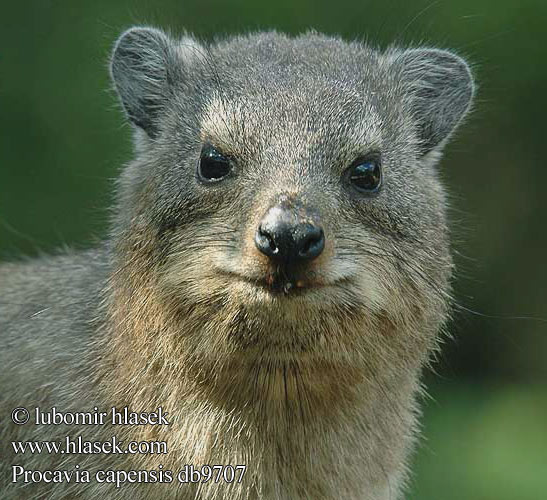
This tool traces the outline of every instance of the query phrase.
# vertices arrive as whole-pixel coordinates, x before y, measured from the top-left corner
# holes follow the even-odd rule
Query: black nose
[[[309,220],[301,221],[299,215],[292,210],[279,207],[272,207],[261,222],[255,235],[255,245],[262,253],[275,260],[290,262],[302,261],[316,259],[322,252],[325,245],[325,239],[323,229],[317,224]]]

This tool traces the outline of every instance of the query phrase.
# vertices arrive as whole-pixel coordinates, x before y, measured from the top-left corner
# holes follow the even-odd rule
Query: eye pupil
[[[210,144],[203,147],[200,158],[198,169],[198,173],[201,180],[208,182],[213,182],[221,180],[229,174],[231,170],[231,165],[229,159],[212,146]]]
[[[349,180],[356,189],[363,192],[376,192],[380,186],[382,178],[380,165],[378,161],[370,160],[358,161],[349,169]]]

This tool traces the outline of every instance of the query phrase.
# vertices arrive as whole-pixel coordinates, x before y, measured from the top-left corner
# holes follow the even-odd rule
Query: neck
[[[217,347],[203,350],[203,336],[214,330],[221,338],[230,338],[249,326],[228,327],[204,311],[190,310],[167,317],[165,308],[147,309],[136,305],[158,303],[148,296],[145,300],[136,289],[123,304],[132,308],[121,314],[119,306],[114,308],[112,338],[109,347],[108,387],[117,387],[116,393],[109,395],[115,406],[126,406],[137,411],[152,411],[161,406],[170,415],[172,426],[156,429],[154,439],[167,441],[170,452],[162,462],[166,469],[179,470],[185,464],[226,464],[247,466],[246,481],[230,494],[232,499],[255,497],[251,488],[260,488],[266,498],[309,498],[309,491],[316,491],[314,498],[333,497],[346,490],[345,498],[356,498],[361,491],[377,491],[371,499],[382,498],[388,484],[399,481],[413,426],[413,399],[416,386],[417,370],[387,368],[388,353],[376,349],[353,356],[337,356],[313,349],[293,354],[286,352],[275,356],[261,345],[241,351],[233,347]],[[154,456],[143,459],[148,468],[157,467]],[[149,432],[143,428],[142,438],[151,439]],[[332,335],[338,333],[339,325],[332,325]]]

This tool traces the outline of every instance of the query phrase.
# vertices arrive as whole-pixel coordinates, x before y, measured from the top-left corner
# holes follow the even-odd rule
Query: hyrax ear
[[[173,40],[161,30],[145,27],[134,27],[123,33],[115,44],[111,60],[110,71],[115,87],[128,117],[134,124],[144,130],[150,138],[156,138],[158,131],[158,122],[176,85],[185,78],[188,70],[186,67],[199,51],[199,45],[193,40],[189,38],[178,41]]]
[[[474,93],[474,86],[472,74],[466,62],[458,56],[447,51],[434,49],[412,49],[401,52],[393,58],[399,73],[412,115],[416,121],[419,130],[423,154],[443,146],[449,136],[455,129],[470,107]]]

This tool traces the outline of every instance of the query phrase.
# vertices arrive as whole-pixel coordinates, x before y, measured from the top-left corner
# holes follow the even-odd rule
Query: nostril
[[[300,254],[303,255],[307,254],[310,250],[312,246],[316,244],[318,242],[318,238],[316,237],[311,237],[305,242],[303,247],[300,251]]]
[[[260,231],[259,229],[261,235],[265,240],[272,254],[276,254],[279,250],[272,236],[261,228]]]
[[[262,226],[259,226],[258,230],[255,237],[255,243],[257,247],[260,251],[266,255],[273,257],[279,253],[279,249],[271,233],[263,228]]]
[[[315,258],[320,255],[324,248],[324,244],[325,242],[323,230],[321,228],[313,227],[309,227],[301,241],[300,250],[299,248],[298,255],[299,257],[305,259],[311,259]]]

